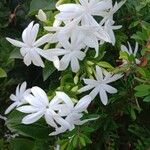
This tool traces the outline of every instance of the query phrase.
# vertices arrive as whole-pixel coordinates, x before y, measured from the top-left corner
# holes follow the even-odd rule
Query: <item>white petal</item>
[[[16,96],[19,97],[20,95],[19,86],[20,86],[19,84],[16,88]]]
[[[39,111],[39,112],[28,115],[23,118],[22,121],[23,124],[31,124],[37,121],[44,115],[43,112],[44,111]]]
[[[94,32],[94,35],[101,40],[108,42],[111,42],[111,40],[109,35],[102,27],[98,26],[97,30],[96,28],[97,32]]]
[[[74,105],[72,101],[68,95],[63,92],[56,92],[57,97],[63,100],[69,107],[69,108],[73,108],[74,106]]]
[[[48,106],[49,102],[47,95],[44,90],[43,90],[40,88],[36,86],[31,88],[31,92],[32,92],[34,96],[38,97],[41,103],[43,103],[43,106]]]
[[[112,0],[103,0],[97,3],[95,9],[94,7],[94,11],[98,11],[97,12],[101,10],[107,10],[111,8],[112,6]]]
[[[57,95],[50,101],[49,106],[55,109],[55,108],[53,107],[58,106],[59,103],[63,102],[63,99],[60,99]]]
[[[12,44],[17,47],[22,47],[27,46],[22,42],[9,38],[6,38],[6,40],[10,42]]]
[[[91,96],[92,100],[96,97],[99,92],[100,88],[98,87],[95,88],[91,91],[89,95]]]
[[[82,6],[83,5],[84,6],[88,6],[88,0],[79,0]]]
[[[91,98],[88,94],[86,97],[85,95],[82,99],[81,98],[77,104],[76,103],[75,109],[77,112],[81,112],[85,111],[91,102]]]
[[[65,57],[64,55],[60,61],[60,69],[58,70],[64,70],[69,66],[70,60],[70,55],[65,55]]]
[[[45,105],[44,107],[43,105],[43,104],[38,97],[34,97],[34,96],[30,94],[24,97],[24,98],[29,104],[38,108],[43,108],[43,106],[45,109]]]
[[[17,97],[13,94],[11,94],[10,97],[11,100],[15,102],[16,100],[17,102]]]
[[[28,52],[29,48],[22,47],[21,49],[20,47],[20,52],[23,57],[25,57],[25,56]]]
[[[112,44],[115,45],[116,40],[113,30],[109,30],[108,32],[111,39]]]
[[[38,47],[48,42],[50,42],[53,37],[53,34],[47,34],[43,36],[37,40],[34,44],[35,47]]]
[[[25,91],[26,90],[27,84],[26,82],[23,82],[20,87],[20,94],[23,95]]]
[[[78,60],[76,57],[73,57],[71,60],[71,65],[72,71],[76,73],[77,72],[78,72],[80,68]]]
[[[121,45],[121,50],[128,53],[129,55],[129,52],[126,46],[125,45]]]
[[[55,123],[51,113],[47,110],[45,114],[45,119],[47,123],[48,124],[53,127],[56,128],[57,128],[57,124]]]
[[[64,13],[60,13],[55,16],[55,20],[56,19],[61,21],[68,20],[66,21],[71,20],[76,17],[78,13],[72,12],[68,12],[66,13],[65,11]]]
[[[96,56],[98,56],[99,51],[99,47],[98,40],[95,36],[87,36],[86,38],[85,36],[84,42],[88,47],[95,48],[96,52]]]
[[[28,41],[28,35],[27,34],[28,28],[24,29],[24,30],[22,34],[22,38],[23,42],[27,44],[28,45],[29,44]]]
[[[104,105],[107,105],[108,101],[108,97],[107,96],[106,91],[101,88],[99,92],[99,95],[101,100]]]
[[[33,45],[35,41],[36,40],[39,29],[39,24],[35,24],[32,29],[31,31],[31,35],[30,39],[32,42]]]
[[[37,49],[33,49],[30,51],[30,55],[32,56],[30,56],[34,65],[44,67],[45,66],[40,56],[36,50]]]
[[[57,123],[67,129],[70,129],[71,127],[71,125],[64,119],[58,116],[55,116],[54,118]]]
[[[63,47],[67,50],[70,50],[71,49],[71,45],[68,40],[67,37],[59,37],[59,41],[62,46]]]
[[[77,122],[76,121],[76,125],[82,125],[90,121],[92,121],[98,119],[98,117],[96,118],[92,118],[88,119],[80,120]]]
[[[99,80],[103,80],[103,75],[101,67],[97,66],[96,67],[96,79]]]
[[[56,7],[59,11],[67,12],[71,12],[78,11],[79,7],[79,5],[75,4],[63,4]]]
[[[114,94],[112,93],[117,93],[117,89],[115,89],[115,88],[111,86],[106,84],[102,84],[102,88],[109,93]]]
[[[19,104],[15,102],[13,103],[6,109],[5,114],[7,114],[11,112],[11,111]]]
[[[29,53],[27,53],[24,57],[23,62],[24,60],[24,62],[28,67],[31,63],[31,57]]]
[[[98,83],[99,82],[93,79],[83,79],[84,83],[87,84],[88,84],[94,87],[94,85],[95,87]]]
[[[138,49],[139,46],[137,42],[136,43],[136,44],[134,52],[134,56],[136,56]]]
[[[53,57],[53,61],[52,59],[54,66],[57,67],[55,68],[59,70],[60,66],[60,61],[58,57],[57,56]]]
[[[33,20],[27,27],[24,31],[26,32],[22,32],[26,35],[24,35],[25,37],[25,41],[26,39],[25,43],[30,46],[33,44],[32,37],[31,33],[32,35],[32,30],[34,22]]]
[[[85,86],[78,90],[79,94],[80,93],[93,89],[91,88],[94,88],[94,86],[88,85]]]
[[[133,53],[131,46],[129,42],[126,43],[128,43],[129,51],[130,54],[134,54]]]
[[[106,80],[105,78],[106,82],[106,83],[110,83],[115,81],[123,77],[123,74],[116,74],[114,75],[108,79]]]
[[[18,107],[17,110],[24,113],[35,113],[39,111],[39,109],[33,106],[31,106],[27,105],[27,106]]]
[[[56,19],[55,19],[53,23],[53,27],[59,27],[61,25],[62,21],[60,21]]]
[[[63,127],[59,127],[61,128],[56,128],[56,131],[53,132],[49,134],[49,136],[53,136],[57,135],[66,131],[67,129]]]

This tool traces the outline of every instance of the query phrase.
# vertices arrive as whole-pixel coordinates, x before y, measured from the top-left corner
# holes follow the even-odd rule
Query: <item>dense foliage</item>
[[[14,39],[20,39],[22,32],[32,20],[39,22],[41,26],[51,26],[54,20],[54,15],[58,12],[55,7],[56,0],[1,0],[0,3],[0,115],[0,150],[22,150],[42,150],[55,149],[59,145],[62,150],[84,149],[97,150],[102,149],[111,150],[122,149],[148,150],[150,147],[150,120],[149,116],[150,112],[150,32],[150,0],[127,0],[125,4],[115,13],[115,17],[116,25],[122,25],[121,29],[115,31],[116,42],[114,46],[108,42],[100,46],[98,58],[94,58],[95,52],[94,50],[87,52],[87,57],[80,63],[80,69],[77,73],[73,73],[70,68],[63,71],[57,71],[51,62],[44,60],[45,68],[42,68],[31,65],[27,67],[23,62],[19,49],[11,45],[6,39],[6,37],[10,37]],[[27,81],[29,87],[38,86],[45,90],[50,98],[54,96],[54,91],[58,90],[63,91],[73,98],[76,99],[76,98],[80,99],[83,94],[77,94],[77,90],[85,85],[81,79],[85,76],[91,78],[93,75],[96,65],[106,69],[111,72],[125,74],[122,78],[114,83],[112,85],[118,89],[118,93],[109,95],[109,102],[105,107],[97,96],[88,108],[88,113],[83,117],[88,118],[99,118],[76,127],[74,130],[66,132],[56,136],[49,136],[49,134],[53,129],[46,124],[43,118],[33,124],[27,125],[22,124],[21,121],[25,114],[21,113],[16,110],[14,110],[6,116],[4,114],[5,110],[11,103],[9,99],[10,94],[15,92],[16,86],[24,81]],[[139,42],[139,49],[136,57],[141,61],[137,65],[133,55],[121,51],[121,45],[127,45],[128,40],[134,49],[135,42]],[[43,9],[49,19],[45,23],[41,22],[34,16],[38,14],[39,9]],[[39,36],[44,35],[46,31],[41,27]],[[72,0],[62,0],[63,3],[76,2]]]

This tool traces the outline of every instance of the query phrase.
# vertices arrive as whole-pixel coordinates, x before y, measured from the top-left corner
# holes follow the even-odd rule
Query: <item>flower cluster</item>
[[[44,67],[44,63],[42,57],[52,62],[56,68],[60,71],[66,70],[70,64],[72,72],[76,73],[80,70],[80,65],[79,61],[82,61],[86,56],[86,51],[93,49],[96,51],[95,57],[99,56],[99,46],[107,42],[108,42],[114,45],[116,41],[114,33],[114,30],[121,28],[121,26],[116,26],[113,17],[114,14],[126,1],[116,2],[114,6],[111,0],[79,0],[79,3],[75,4],[73,3],[58,5],[55,6],[59,11],[54,20],[53,26],[45,26],[44,29],[49,32],[37,40],[40,25],[37,23],[31,22],[23,32],[22,35],[22,42],[9,38],[6,39],[12,44],[20,48],[20,52],[23,58],[24,63],[28,66],[32,63],[37,66]],[[26,82],[16,88],[16,95],[12,94],[10,98],[14,103],[6,110],[5,114],[7,114],[16,107],[18,111],[29,114],[22,119],[22,124],[31,124],[43,117],[48,125],[56,129],[49,135],[56,135],[63,132],[73,130],[76,125],[81,125],[94,118],[82,120],[83,114],[93,99],[99,94],[101,102],[105,105],[108,103],[108,98],[107,93],[113,94],[118,90],[108,84],[120,79],[123,75],[121,74],[113,74],[96,65],[96,70],[94,70],[95,76],[91,79],[83,79],[86,85],[77,91],[80,93],[91,90],[91,92],[79,100],[76,105],[75,105],[70,97],[63,92],[57,92],[53,99],[49,100],[45,92],[40,87],[33,87],[30,89],[26,89]],[[121,50],[126,52],[130,55],[136,56],[138,48],[137,44],[134,52],[133,52],[129,43],[129,51],[125,45],[121,45]],[[45,22],[47,21],[47,15],[41,10],[39,10],[37,17],[40,21]],[[40,47],[48,43],[49,47],[47,49]],[[50,48],[51,44],[56,46],[54,48]],[[137,65],[139,60],[135,58]],[[124,64],[129,63],[124,60]]]
[[[86,51],[90,48],[94,48],[96,52],[95,58],[98,54],[99,50],[99,45],[105,42],[109,42],[110,43],[115,44],[115,36],[113,31],[122,27],[120,26],[115,26],[113,18],[114,13],[126,2],[124,1],[117,3],[117,1],[113,7],[112,0],[79,0],[78,4],[71,3],[69,4],[56,5],[56,7],[60,12],[55,16],[55,20],[53,26],[45,26],[44,29],[50,32],[37,40],[36,39],[38,34],[39,28],[39,24],[31,22],[26,29],[22,32],[22,38],[23,42],[8,38],[7,39],[9,42],[18,47],[20,47],[20,52],[23,57],[24,62],[27,66],[33,63],[34,65],[44,67],[44,64],[41,58],[42,56],[48,60],[53,62],[55,67],[59,70],[65,70],[71,63],[71,68],[73,72],[78,72],[80,68],[79,61],[82,61],[86,55]],[[40,47],[47,43],[55,43],[56,45],[55,49],[50,49],[44,50]],[[47,17],[41,9],[36,17],[45,23]]]
[[[21,86],[18,85],[16,89],[16,95],[11,94],[10,99],[15,102],[14,103],[10,105],[10,106],[5,112],[5,114],[7,114],[13,109],[16,107],[17,110],[24,113],[25,113],[29,114],[23,118],[22,121],[23,124],[31,124],[37,121],[44,116],[44,120],[45,119],[47,124],[55,128],[55,131],[50,134],[51,135],[55,135],[59,134],[68,130],[72,131],[75,127],[75,125],[81,125],[89,121],[94,119],[95,118],[82,120],[80,119],[83,117],[83,113],[87,108],[91,102],[91,97],[87,95],[78,101],[76,105],[72,102],[71,98],[63,92],[56,92],[56,96],[52,99],[49,101],[48,97],[44,91],[40,88],[36,86],[26,90],[26,82],[23,82]]]

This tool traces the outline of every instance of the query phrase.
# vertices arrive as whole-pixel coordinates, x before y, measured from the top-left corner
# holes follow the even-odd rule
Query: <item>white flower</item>
[[[79,60],[83,60],[86,54],[82,51],[80,50],[86,47],[84,43],[82,41],[83,36],[82,34],[78,34],[78,32],[73,32],[71,36],[71,41],[70,43],[68,39],[66,38],[68,37],[61,37],[59,40],[59,47],[61,47],[65,48],[58,51],[59,50],[53,50],[51,54],[54,56],[59,56],[63,55],[63,56],[60,61],[60,66],[59,70],[65,70],[69,65],[70,64],[71,64],[71,68],[73,72],[77,72],[80,68],[79,64]]]
[[[43,50],[39,48],[38,47],[46,43],[50,40],[51,36],[52,35],[48,34],[42,37],[36,41],[37,36],[39,29],[39,24],[35,24],[34,26],[32,21],[28,26],[23,32],[22,34],[22,38],[23,42],[18,41],[13,39],[7,38],[6,39],[12,44],[18,47],[20,47],[20,50],[21,54],[24,58],[24,62],[28,67],[32,61],[34,65],[44,67],[44,64],[39,54],[43,52]],[[54,58],[49,58],[49,60],[53,61],[56,59]]]
[[[110,40],[113,45],[115,45],[116,39],[114,33],[113,29],[114,30],[116,30],[121,28],[123,26],[119,25],[115,26],[114,25],[115,22],[112,20],[107,20],[105,23],[104,28],[104,32],[105,30],[108,34],[111,40]]]
[[[35,16],[41,21],[44,22],[47,20],[47,16],[46,15],[41,8],[38,12],[38,15]]]
[[[25,99],[29,104],[30,105],[25,105],[17,108],[18,111],[29,114],[23,118],[22,121],[23,124],[31,124],[37,121],[42,117],[44,116],[45,119],[47,123],[48,124],[56,129],[56,130],[49,135],[56,135],[60,133],[64,132],[67,130],[73,130],[75,127],[75,125],[81,125],[86,122],[91,120],[95,120],[95,118],[82,120],[81,119],[83,115],[83,113],[87,108],[91,101],[91,97],[90,96],[86,96],[81,99],[75,106],[70,97],[63,92],[56,92],[56,96],[49,102],[48,98],[46,94],[41,88],[37,87],[32,87],[31,90],[32,94],[27,95],[25,98]]]
[[[82,120],[80,119],[83,117],[83,113],[87,108],[91,102],[91,98],[90,96],[86,96],[79,100],[79,102],[74,106],[73,102],[72,101],[65,93],[61,92],[57,92],[57,97],[65,101],[65,105],[67,105],[66,108],[66,110],[60,109],[63,110],[63,112],[61,111],[58,113],[61,115],[63,114],[64,115],[64,110],[65,112],[66,117],[65,119],[70,125],[72,127],[68,128],[66,126],[62,126],[58,128],[55,128],[57,129],[53,132],[49,134],[52,136],[52,135],[56,135],[64,132],[68,130],[73,130],[75,127],[75,125],[81,125],[91,120],[95,120],[95,118]]]
[[[80,22],[77,20],[75,20],[69,23],[65,24],[66,25],[61,27],[59,26],[52,26],[54,27],[48,26],[47,26],[43,28],[51,33],[53,33],[53,35],[51,39],[50,38],[49,43],[56,43],[60,41],[58,40],[64,37],[66,37],[68,39],[70,38],[73,31],[77,30],[78,26],[76,25]]]
[[[37,87],[34,87],[30,89],[32,90],[30,91],[33,93],[25,97],[26,101],[30,104],[29,105],[21,106],[23,107],[18,107],[17,110],[23,112],[23,113],[27,113],[30,114],[26,116],[22,119],[22,123],[25,124],[31,124],[37,121],[42,117],[44,116],[45,119],[47,123],[48,124],[53,127],[56,128],[58,128],[58,126],[57,124],[64,126],[68,128],[70,128],[70,124],[66,122],[63,118],[54,111],[56,106],[58,103],[58,99],[55,99],[55,97],[49,102],[48,98],[46,94],[41,88]]]
[[[122,1],[118,3],[116,1],[114,7],[113,4],[109,11],[106,11],[103,16],[104,18],[100,21],[100,25],[102,25],[108,20],[113,20],[113,15],[123,6],[121,5],[125,5],[123,4],[127,1],[125,0]]]
[[[90,93],[89,95],[94,99],[99,92],[100,99],[105,106],[108,102],[108,98],[107,93],[111,93],[112,94],[117,92],[117,89],[116,89],[109,85],[107,84],[113,82],[117,80],[123,76],[124,75],[118,74],[112,75],[111,73],[104,71],[106,72],[102,71],[102,69],[98,66],[96,66],[96,76],[95,74],[96,79],[84,79],[84,83],[87,84],[87,85],[80,89],[79,92],[79,93],[87,91],[93,89]]]
[[[5,114],[7,114],[11,111],[16,107],[20,106],[26,103],[27,103],[25,99],[25,95],[26,96],[30,94],[30,89],[27,89],[26,91],[27,84],[28,83],[24,82],[22,84],[17,86],[16,90],[16,94],[15,95],[13,94],[10,95],[10,99],[15,103],[13,103],[6,109]]]
[[[99,52],[99,41],[101,41],[110,42],[111,44],[111,40],[109,35],[102,27],[98,25],[99,26],[90,26],[84,25],[86,26],[79,26],[78,29],[80,31],[78,35],[81,34],[83,34],[83,38],[82,41],[86,46],[91,48],[95,48],[96,53],[95,57],[97,57]]]
[[[80,19],[82,25],[93,25],[97,24],[96,20],[92,17],[95,16],[103,16],[103,13],[108,10],[112,7],[112,0],[79,0],[80,4],[74,4],[72,3],[68,4],[64,4],[57,6],[56,5],[57,9],[61,12],[59,14],[55,16],[56,20],[67,21],[69,21],[75,19]]]
[[[140,64],[140,60],[136,58],[136,56],[138,49],[138,45],[137,41],[136,43],[134,51],[131,47],[130,43],[128,42],[127,41],[128,45],[128,49],[125,45],[121,45],[121,51],[127,52],[129,55],[133,55],[135,58],[136,64]],[[124,64],[125,64],[128,62],[124,60]]]

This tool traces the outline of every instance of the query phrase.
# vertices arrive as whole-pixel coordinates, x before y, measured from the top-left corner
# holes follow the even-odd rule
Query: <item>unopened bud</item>
[[[44,22],[47,20],[47,16],[46,15],[41,8],[38,12],[38,15],[35,16],[41,21]]]

